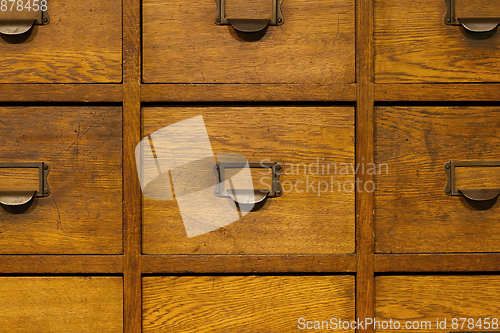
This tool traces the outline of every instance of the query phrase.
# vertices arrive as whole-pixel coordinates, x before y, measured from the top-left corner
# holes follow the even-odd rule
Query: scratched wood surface
[[[281,177],[284,192],[281,197],[268,199],[262,208],[247,214],[237,221],[217,230],[194,237],[187,237],[178,203],[180,191],[175,190],[176,200],[157,201],[143,197],[143,254],[341,254],[354,253],[354,196],[355,188],[353,172],[346,171],[342,165],[354,165],[354,110],[350,107],[227,107],[195,108],[187,107],[153,108],[143,108],[143,137],[171,124],[202,114],[213,152],[219,156],[224,153],[240,154],[250,162],[259,162],[266,159],[282,163],[284,167]],[[201,221],[217,221],[231,213],[206,212],[197,208],[199,203],[193,201],[187,215],[202,214]],[[173,146],[170,152],[166,149],[156,152],[158,159],[182,157],[185,151]],[[207,186],[213,186],[215,179],[211,164],[206,177]],[[193,145],[190,133],[186,130],[184,144]],[[161,170],[168,182],[168,170]],[[216,198],[224,203],[230,199]],[[321,194],[317,188],[321,181]],[[215,199],[212,193],[207,199]],[[263,184],[268,184],[266,179],[262,179]],[[342,174],[343,170],[350,174]]]
[[[2,63],[0,70],[0,83],[120,83],[122,78],[122,2],[117,0],[57,1],[49,0],[47,4],[50,23],[44,26],[35,26],[28,38],[14,38],[10,36],[0,36],[0,56]]]
[[[354,321],[354,276],[199,276],[197,277],[143,277],[143,332],[296,332],[299,326],[298,319],[303,318],[309,321],[328,321],[332,318]],[[337,332],[353,332],[355,331],[338,329]]]
[[[219,26],[214,23],[216,4],[213,0],[195,1],[184,0],[173,2],[165,0],[145,0],[143,4],[143,78],[145,83],[266,83],[299,84],[345,84],[354,83],[355,54],[354,1],[336,0],[311,0],[307,1],[284,0],[282,8],[285,23],[281,26],[269,27],[265,35],[259,40],[247,41],[238,36],[230,26]],[[244,17],[258,15],[247,5],[238,5],[235,0],[229,0],[229,13]],[[255,5],[266,5],[261,1],[254,1]]]
[[[28,332],[38,333],[81,332],[97,333],[104,332],[123,332],[123,283],[121,277],[1,277],[0,282],[0,326],[2,331],[15,333]]]
[[[0,161],[5,162],[48,162],[51,168],[47,179],[52,192],[47,198],[35,198],[28,210],[20,214],[15,214],[0,206],[0,254],[116,254],[122,253],[122,135],[121,108],[117,107],[1,107],[0,112],[0,139],[2,151]]]
[[[376,252],[391,253],[500,252],[500,205],[497,201],[490,207],[485,204],[479,205],[469,202],[465,198],[448,196],[443,192],[447,181],[444,165],[447,161],[497,161],[500,151],[500,108],[496,107],[378,107],[375,111],[375,163],[388,163],[387,171],[376,175],[375,210]],[[481,186],[494,185],[494,177],[481,180]]]
[[[498,300],[496,296],[500,287],[500,278],[496,276],[485,276],[478,275],[474,276],[380,276],[375,278],[375,295],[376,317],[378,321],[397,321],[402,325],[400,330],[376,327],[375,332],[400,332],[404,331],[433,332],[468,331],[498,331],[498,326],[491,326],[494,318],[498,321]],[[458,318],[473,318],[476,325],[480,318],[482,324],[484,318],[489,318],[490,328],[474,326],[468,327],[469,321],[462,327],[463,320]],[[421,329],[404,329],[407,321],[411,321],[410,325],[418,325]],[[443,322],[438,329],[437,322],[438,317],[440,322],[446,320],[446,326]],[[454,318],[460,319],[457,322],[458,326],[452,326]]]
[[[446,5],[444,1],[426,0],[404,0],[400,1],[384,0],[376,0],[375,5],[375,83],[420,83],[473,82],[500,82],[500,64],[498,60],[500,53],[500,34],[497,30],[491,34],[477,34],[467,33],[462,27],[445,25]],[[482,6],[467,6],[471,17],[481,16]],[[500,11],[497,0],[488,0],[489,7],[494,6]]]

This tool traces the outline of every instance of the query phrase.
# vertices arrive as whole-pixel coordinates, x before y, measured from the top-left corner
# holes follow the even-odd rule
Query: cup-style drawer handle
[[[48,0],[22,0],[23,5],[18,7],[18,1],[13,2],[12,0],[8,1],[4,0],[2,2],[0,13],[0,34],[13,36],[14,35],[20,35],[26,33],[35,25],[44,25],[49,24],[50,20],[47,10],[48,10]]]
[[[485,167],[500,167],[500,161],[450,161],[445,163],[445,170],[447,177],[447,183],[445,189],[446,196],[463,196],[472,201],[488,201],[497,198],[500,193],[500,188],[457,188],[456,183],[456,167],[468,167],[472,168]]]
[[[10,163],[0,162],[0,203],[7,206],[19,206],[27,203],[35,197],[45,197],[49,196],[51,192],[47,179],[50,168],[49,164],[44,162],[16,162]],[[16,175],[16,171],[21,174],[21,169],[38,169],[34,171],[38,173],[37,180],[38,184],[32,182],[25,187],[11,188],[13,187],[6,188],[6,183],[10,180],[8,179],[23,177],[20,175]],[[15,171],[6,169],[19,169]],[[21,183],[24,179],[20,179]]]
[[[271,19],[254,19],[232,18],[226,18],[225,13],[225,0],[215,0],[217,4],[217,9],[215,17],[215,23],[218,25],[230,25],[237,31],[245,33],[252,33],[259,32],[265,30],[269,26],[275,26],[282,25],[284,21],[283,16],[281,10],[281,5],[284,0],[273,0],[273,11]]]
[[[455,11],[455,0],[445,0],[447,7],[447,13],[445,17],[445,24],[449,25],[458,26],[463,26],[467,31],[478,33],[482,33],[492,31],[497,28],[500,23],[500,16],[495,18],[471,18],[465,17],[456,18]]]
[[[279,180],[282,172],[282,166],[280,163],[272,162],[257,162],[251,163],[229,162],[219,162],[214,165],[214,172],[216,176],[216,185],[214,188],[214,195],[218,197],[229,198],[239,205],[254,205],[264,203],[269,198],[278,197],[282,195],[283,191]],[[271,178],[271,190],[247,189],[235,189],[232,184],[230,178],[227,178],[230,188],[225,188],[226,176],[227,169],[242,169],[247,167],[252,168],[270,169],[272,173]]]

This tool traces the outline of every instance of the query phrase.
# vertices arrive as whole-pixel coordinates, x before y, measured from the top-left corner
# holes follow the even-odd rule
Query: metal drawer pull
[[[49,164],[44,162],[19,162],[5,163],[0,163],[0,169],[4,168],[38,168],[38,190],[21,188],[17,189],[6,189],[2,185],[0,182],[0,203],[7,206],[19,206],[27,203],[35,197],[46,197],[50,195],[50,188],[48,184],[47,177],[50,170]]]
[[[445,164],[445,170],[447,177],[447,183],[445,189],[446,195],[451,196],[463,196],[470,200],[477,201],[487,201],[495,199],[500,193],[500,188],[483,189],[477,188],[455,188],[455,167],[500,167],[500,161],[450,161]]]
[[[447,7],[447,13],[445,17],[445,24],[449,25],[458,26],[463,26],[467,30],[471,32],[480,33],[488,32],[492,31],[497,28],[500,23],[500,17],[492,18],[455,18],[455,0],[445,0]]]
[[[216,176],[216,185],[214,188],[214,195],[223,198],[229,198],[239,205],[253,205],[265,202],[266,199],[281,196],[283,192],[279,179],[282,172],[282,165],[279,163],[273,162],[238,163],[240,162],[219,162],[214,165],[214,172]],[[272,188],[269,190],[243,189],[235,189],[233,188],[225,189],[224,183],[226,179],[225,177],[226,169],[242,169],[247,167],[252,168],[267,168],[272,170]],[[230,179],[228,179],[231,187],[232,187]]]
[[[284,0],[273,0],[273,11],[271,19],[252,19],[230,18],[225,18],[225,0],[215,0],[217,4],[217,9],[215,17],[215,23],[218,25],[230,25],[237,31],[245,33],[253,33],[262,31],[269,26],[277,26],[282,25],[284,21],[283,16],[281,10],[281,5]]]
[[[46,10],[42,10],[42,6],[39,1],[37,4],[39,10],[34,9],[35,3],[29,8],[24,8],[19,12],[14,4],[11,8],[10,3],[5,11],[0,11],[0,34],[7,35],[20,35],[27,32],[35,25],[45,25],[49,24],[50,20],[47,10],[48,5],[46,0],[44,0],[43,6]]]

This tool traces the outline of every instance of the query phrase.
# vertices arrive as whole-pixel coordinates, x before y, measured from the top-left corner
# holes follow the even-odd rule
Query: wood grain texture
[[[456,18],[495,18],[500,17],[500,7],[497,1],[487,0],[455,0],[455,14]]]
[[[122,169],[121,108],[117,107],[2,107],[0,111],[0,140],[2,147],[1,162],[48,162],[51,167],[48,177],[51,193],[48,197],[35,199],[30,208],[22,214],[14,214],[0,207],[0,253],[5,254],[118,254],[122,252]]]
[[[353,173],[341,175],[341,164],[352,164],[354,160],[354,113],[351,107],[213,107],[209,108],[172,107],[168,108],[143,108],[143,137],[164,127],[202,114],[214,154],[235,153],[243,155],[250,162],[259,162],[265,159],[282,163],[284,167],[281,182],[285,187],[283,197],[268,199],[260,210],[251,212],[235,222],[212,232],[191,238],[187,237],[176,200],[156,201],[143,197],[143,254],[343,254],[354,253],[354,204]],[[326,164],[337,165],[338,170],[323,168],[323,158]],[[317,191],[318,181],[327,181],[322,183],[324,194]],[[218,216],[207,216],[207,219],[218,219]],[[337,185],[346,186],[346,191]]]
[[[123,256],[93,255],[94,256],[82,255],[2,255],[0,259],[1,264],[0,269],[0,274],[119,274],[123,273]]]
[[[0,191],[39,191],[39,168],[0,168]]]
[[[223,101],[331,101],[356,101],[356,84],[336,85],[326,85],[258,84],[161,84],[143,84],[141,87],[141,102],[200,102]]]
[[[374,5],[372,0],[356,0],[356,70],[357,94],[356,117],[356,163],[367,166],[373,162],[374,150],[374,71],[373,56],[374,52],[373,41],[373,31],[374,21],[373,17]],[[372,318],[374,314],[374,262],[373,258],[374,248],[374,220],[373,216],[374,206],[374,194],[366,189],[356,194],[356,245],[357,261],[356,284],[356,318]],[[364,184],[373,184],[374,179],[373,175],[367,172],[360,172],[355,176]],[[369,327],[357,327],[357,333],[372,333],[373,329]]]
[[[121,85],[105,84],[0,84],[0,100],[3,102],[122,102],[122,89]]]
[[[444,169],[444,163],[451,160],[466,160],[479,161],[498,160],[500,145],[499,133],[500,125],[500,108],[496,107],[378,107],[376,111],[375,163],[387,163],[389,171],[376,175],[375,207],[376,211],[376,253],[439,253],[462,252],[498,252],[500,248],[499,215],[500,205],[496,204],[489,209],[472,205],[462,197],[445,196],[444,189],[447,179]]]
[[[143,4],[143,79],[145,83],[273,83],[300,84],[349,84],[354,83],[355,52],[354,1],[326,0],[304,1],[288,0],[283,3],[282,10],[284,18],[284,25],[269,27],[265,35],[259,40],[247,41],[238,36],[230,26],[218,26],[213,22],[217,4],[212,0],[194,2],[187,0],[178,1],[174,4],[166,0],[159,1],[147,0]]]
[[[354,276],[271,276],[242,276],[208,277],[144,277],[143,332],[268,332],[293,332],[297,330],[299,318],[314,321],[328,321],[332,318],[339,318],[343,320],[354,320]],[[352,330],[337,330],[341,332],[355,332]]]
[[[2,309],[0,313],[0,325],[5,332],[31,332],[35,333],[58,332],[123,332],[123,306],[122,279],[118,277],[1,277],[0,282],[0,305]]]
[[[390,272],[496,272],[500,271],[500,254],[496,253],[485,253],[481,254],[375,254],[375,271],[383,273]]]
[[[471,189],[480,188],[485,189],[492,188],[496,188],[500,189],[500,167],[456,167],[454,180],[456,189]]]
[[[500,100],[500,84],[469,84],[375,84],[375,100],[380,101],[448,101],[452,102],[465,101],[496,101]]]
[[[378,328],[375,332],[392,332],[411,331],[403,329],[407,321],[413,322],[417,322],[419,326],[423,327],[422,322],[430,322],[431,327],[427,323],[427,329],[421,328],[414,331],[423,332],[467,331],[467,329],[460,330],[452,326],[452,318],[474,318],[476,323],[479,318],[498,318],[498,301],[497,294],[500,287],[500,278],[496,276],[378,276],[376,280],[376,318],[380,321],[388,321],[392,319],[401,323],[402,330],[394,330]],[[446,318],[447,324],[443,329],[438,329],[436,321],[438,317],[441,322]],[[477,328],[469,331],[485,331]]]
[[[424,0],[415,1],[411,0],[396,1],[388,0],[377,0],[375,4],[375,70],[377,83],[431,83],[486,82],[500,82],[500,64],[498,60],[500,53],[500,33],[494,33],[488,38],[467,33],[462,27],[445,25],[446,5],[444,1]],[[497,1],[491,0],[488,3],[497,3]]]
[[[329,272],[356,272],[356,255],[291,255],[287,256],[283,255],[183,255],[158,256],[146,255],[142,257],[142,273],[147,274],[174,274],[197,273],[213,274],[222,273],[303,273],[308,272],[312,273]]]
[[[32,33],[26,41],[4,37],[0,38],[0,56],[2,60],[2,66],[0,70],[0,83],[102,83],[121,82],[122,78],[122,6],[120,0],[97,0],[62,2],[49,0],[47,6],[51,22],[47,25],[34,27]]]

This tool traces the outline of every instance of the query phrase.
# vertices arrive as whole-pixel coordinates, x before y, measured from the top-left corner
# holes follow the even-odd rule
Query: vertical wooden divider
[[[134,153],[135,145],[140,141],[141,107],[140,99],[141,69],[141,0],[123,0],[123,140],[123,193],[124,233],[124,333],[140,333],[142,328],[141,293],[141,193],[139,184],[135,175],[136,171]]]
[[[374,159],[374,61],[373,41],[374,9],[373,0],[356,0],[356,71],[357,93],[356,122],[356,163],[373,163]],[[364,189],[356,193],[356,218],[357,222],[356,235],[357,268],[356,279],[356,317],[362,321],[366,318],[374,318],[374,222],[373,218],[374,204],[374,193],[368,192]],[[365,173],[355,176],[364,184],[374,181],[374,177]],[[357,328],[357,332],[363,332],[370,333],[374,331],[372,327],[364,327],[364,329]],[[369,190],[372,186],[367,186]]]

